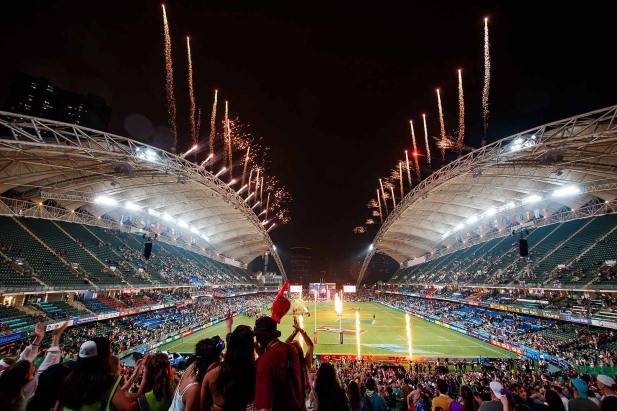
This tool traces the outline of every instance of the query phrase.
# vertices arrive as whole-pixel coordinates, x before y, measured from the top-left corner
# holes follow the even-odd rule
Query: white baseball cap
[[[597,376],[597,381],[608,387],[611,387],[615,385],[615,380],[609,376],[600,374],[600,375]]]
[[[79,358],[89,358],[96,357],[98,354],[97,346],[95,342],[91,340],[84,342],[80,347],[79,354]]]
[[[490,388],[494,394],[499,400],[505,394],[502,394],[503,386],[499,381],[492,381],[490,384]]]

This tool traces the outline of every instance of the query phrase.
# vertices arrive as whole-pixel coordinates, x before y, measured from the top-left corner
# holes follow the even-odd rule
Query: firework
[[[405,155],[406,169],[407,176],[410,187],[412,186],[412,182],[410,168],[410,164],[407,150],[404,150]]]
[[[252,167],[249,173],[248,186],[247,185],[248,191],[249,194],[251,191],[251,186],[253,170]]]
[[[268,192],[267,196],[266,207],[265,211],[266,211],[265,217],[267,220],[268,215],[270,200],[270,192]]]
[[[489,105],[490,77],[490,68],[491,64],[490,59],[490,45],[489,40],[488,17],[484,17],[484,81],[482,95],[482,106],[483,120],[484,140],[486,140],[487,129],[488,127]]]
[[[402,161],[399,161],[399,178],[401,197],[401,201],[404,196],[403,176],[402,169]]]
[[[255,180],[255,187],[254,185],[255,194],[257,195],[259,187],[260,179],[260,168],[257,168],[257,172]]]
[[[388,214],[388,208],[386,200],[386,195],[384,189],[383,183],[381,178],[380,177],[379,182],[381,189],[381,193],[384,204],[385,213]]]
[[[224,140],[226,144],[227,148],[227,157],[230,176],[231,178],[233,169],[232,150],[232,142],[230,125],[229,118],[229,106],[228,101],[225,101],[225,118],[224,116],[225,125],[224,123],[225,136]]]
[[[462,148],[464,144],[465,124],[465,116],[464,95],[462,77],[462,69],[458,69],[458,88],[459,110],[459,124],[457,144],[456,144],[459,155],[460,155]]]
[[[215,89],[214,97],[211,114],[210,125],[209,144],[210,154],[214,154],[214,148],[216,132],[216,117],[218,98],[218,90]]]
[[[422,179],[421,178],[421,172],[418,158],[419,154],[417,150],[417,145],[416,141],[415,130],[413,120],[410,120],[410,127],[412,139],[414,161],[416,173],[418,180]],[[429,158],[429,162],[430,164],[430,160]],[[408,167],[409,169],[409,164]]]
[[[445,124],[440,94],[440,90],[438,87],[436,90],[438,106],[438,110],[440,127],[440,131],[441,145],[440,143],[442,161],[445,158],[445,152],[446,144],[445,146],[446,137]]]
[[[430,149],[428,132],[426,118],[426,114],[423,113],[422,116],[423,120],[424,134],[425,138],[426,150],[427,155],[426,156],[429,168],[432,168],[431,163],[431,154]]]
[[[377,201],[379,208],[379,215],[381,223],[383,224],[383,216],[381,204],[380,193],[379,189],[376,190],[377,194]]]
[[[190,136],[192,145],[196,144],[197,140],[196,133],[197,129],[196,122],[196,108],[194,92],[193,75],[192,59],[191,54],[190,42],[190,38],[188,35],[186,38],[187,53],[188,67],[188,82],[189,104]]]
[[[199,141],[199,139],[201,127],[201,109],[200,107],[197,111],[197,115],[196,132],[196,136],[198,143]]]
[[[163,25],[164,43],[165,75],[166,99],[167,97],[168,121],[173,138],[173,150],[175,150],[177,145],[176,107],[176,103],[174,94],[173,71],[172,49],[170,33],[165,5],[162,4]]]
[[[248,146],[246,150],[246,152],[243,169],[241,181],[241,184],[244,185],[246,174],[248,167],[250,151],[250,146]]]
[[[407,342],[408,348],[408,352],[409,360],[413,359],[412,358],[413,351],[412,350],[412,338],[411,321],[409,313],[405,313],[405,323]]]
[[[264,182],[264,178],[262,175],[260,182],[260,192],[259,197],[260,201],[263,200],[263,190]]]
[[[393,211],[395,207],[396,209],[396,201],[394,193],[394,186],[391,185],[390,188],[392,197],[393,207]]]

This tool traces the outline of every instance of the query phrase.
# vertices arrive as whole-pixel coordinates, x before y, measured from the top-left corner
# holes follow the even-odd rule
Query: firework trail
[[[177,144],[176,108],[176,103],[174,94],[173,71],[172,49],[170,33],[165,5],[162,3],[163,26],[164,42],[165,74],[165,81],[167,105],[169,119],[168,120],[169,125],[173,138],[173,148],[175,151]]]
[[[422,116],[423,120],[424,134],[425,138],[426,150],[427,155],[426,156],[429,167],[430,168],[432,168],[431,163],[431,154],[430,149],[428,132],[426,118],[426,114],[423,113]]]
[[[262,201],[263,199],[263,190],[264,182],[264,178],[262,175],[260,183],[260,191],[259,200]]]
[[[196,130],[196,136],[198,142],[199,140],[200,133],[201,127],[201,109],[200,107],[197,111],[197,115]]]
[[[413,120],[410,120],[410,127],[412,139],[414,161],[416,174],[418,178],[419,181],[421,177],[421,174],[418,156],[417,146],[414,127]],[[430,164],[430,160],[429,158],[429,162]]]
[[[410,164],[409,161],[408,154],[407,150],[405,150],[406,168],[407,176],[410,187],[411,189],[412,183],[410,168]],[[417,157],[416,160],[417,162]]]
[[[381,223],[383,224],[383,216],[381,204],[380,192],[379,189],[376,190],[377,194],[377,201],[379,209],[379,215]]]
[[[388,214],[388,210],[384,188],[381,177],[379,180],[379,185],[380,183],[382,197],[384,204],[385,213]]]
[[[390,188],[392,197],[393,207],[393,211],[395,207],[396,209],[396,202],[394,192],[394,188],[391,184]]]
[[[253,170],[252,167],[249,173],[249,177],[247,187],[247,195],[250,195],[251,191],[251,186]]]
[[[216,134],[216,117],[218,98],[218,90],[215,89],[214,97],[211,115],[210,124],[209,144],[210,154],[214,154],[214,146]]]
[[[244,162],[243,171],[241,181],[241,186],[243,186],[245,182],[247,169],[248,169],[249,158],[250,152],[250,146],[247,146],[245,159]]]
[[[229,119],[229,106],[228,101],[225,101],[225,115],[224,119],[225,123],[225,136],[224,140],[226,144],[227,148],[227,157],[229,170],[230,174],[230,178],[232,178],[233,172],[232,174],[233,169],[232,150],[232,141],[230,124]]]
[[[490,47],[489,38],[488,21],[488,17],[484,17],[484,82],[482,94],[482,106],[483,118],[484,140],[486,140],[487,129],[488,127],[489,105],[490,77],[490,68],[491,64],[490,59]]]
[[[270,198],[270,193],[269,191],[267,195],[266,208],[266,212],[265,217],[267,221],[269,208]]]
[[[260,179],[260,168],[257,168],[257,172],[255,180],[255,196],[257,197],[259,187]]]
[[[197,144],[197,140],[196,133],[197,129],[196,122],[196,108],[194,92],[193,75],[192,59],[191,54],[190,42],[190,38],[188,35],[186,38],[187,53],[188,65],[188,82],[189,104],[190,130],[191,146]]]
[[[401,196],[401,201],[404,196],[404,189],[403,180],[402,165],[402,161],[399,161],[399,180]]]
[[[464,144],[465,124],[465,113],[464,96],[462,76],[462,71],[460,68],[458,71],[458,88],[459,110],[459,124],[457,144],[457,149],[460,156]]]
[[[438,106],[438,110],[440,126],[440,136],[441,140],[440,144],[442,161],[445,158],[445,144],[447,140],[445,128],[445,124],[440,94],[440,90],[438,87],[436,90]]]

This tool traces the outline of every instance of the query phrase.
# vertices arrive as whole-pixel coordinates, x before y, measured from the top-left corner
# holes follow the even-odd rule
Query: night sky
[[[375,191],[378,177],[386,175],[410,145],[407,120],[428,112],[430,130],[437,131],[434,87],[441,87],[448,131],[456,128],[456,68],[463,67],[467,110],[467,144],[478,146],[481,134],[480,95],[482,84],[482,18],[490,15],[492,67],[490,141],[546,122],[617,103],[614,57],[614,19],[605,2],[585,2],[572,7],[566,3],[542,2],[375,2],[334,0],[303,2],[275,1],[168,1],[167,6],[174,44],[175,72],[180,127],[186,130],[187,119],[186,65],[183,44],[185,34],[191,34],[198,104],[209,114],[212,88],[219,88],[237,115],[272,149],[273,171],[293,194],[292,223],[270,232],[283,257],[295,245],[313,247],[315,271],[325,269],[339,280],[348,275],[353,262],[362,259],[375,231],[359,237],[351,231],[369,216],[366,204]],[[10,83],[16,71],[49,78],[54,84],[75,92],[100,94],[112,108],[110,131],[127,136],[125,118],[137,112],[161,127],[167,123],[163,77],[160,3],[153,1],[99,1],[10,2],[4,5],[0,18],[0,106],[4,103]]]

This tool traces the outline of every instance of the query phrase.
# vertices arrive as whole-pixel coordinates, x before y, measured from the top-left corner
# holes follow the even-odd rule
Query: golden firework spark
[[[218,91],[219,90],[215,89],[213,102],[211,114],[210,125],[209,144],[210,154],[213,155],[214,153],[214,149],[216,133],[216,117],[217,111],[218,95]]]
[[[419,154],[417,150],[417,145],[416,141],[415,130],[413,120],[410,120],[410,127],[412,139],[413,149],[413,154],[416,174],[419,181],[421,178],[421,172],[418,158]],[[430,160],[429,158],[429,162],[430,164]]]
[[[169,27],[165,4],[162,4],[163,25],[164,45],[165,73],[165,83],[169,125],[173,138],[173,150],[176,150],[177,142],[176,110],[176,104],[174,92],[173,71],[172,47]]]
[[[431,156],[429,140],[428,131],[427,127],[426,114],[422,114],[423,121],[424,133],[426,148],[426,153],[427,153],[426,157],[429,168],[432,168],[431,161]]]
[[[488,17],[484,17],[484,81],[482,95],[483,129],[484,127],[484,140],[486,140],[487,128],[488,128],[489,106],[490,78],[490,69],[491,65],[490,58],[490,45],[489,40]]]
[[[388,208],[386,200],[386,197],[382,180],[380,177],[379,181],[379,185],[380,183],[382,197],[384,204],[384,209],[386,214],[388,214]]]
[[[269,191],[267,195],[266,208],[266,212],[265,216],[266,220],[268,218],[268,214],[270,201],[270,193]]]
[[[260,191],[259,200],[262,201],[263,199],[263,190],[264,182],[264,178],[262,175],[260,182]]]
[[[445,145],[446,137],[445,124],[442,106],[441,98],[440,94],[440,90],[438,87],[436,90],[438,106],[438,110],[440,127],[440,131],[441,145],[440,143],[442,161],[445,158]]]
[[[403,174],[402,169],[402,161],[399,161],[399,180],[400,186],[401,200],[401,202],[404,196]]]
[[[459,124],[457,144],[457,149],[460,156],[460,154],[464,145],[465,123],[465,113],[464,96],[462,76],[462,69],[458,69],[458,87],[459,109]]]
[[[249,162],[250,149],[250,145],[248,146],[247,146],[245,158],[244,163],[242,176],[241,181],[241,186],[244,185],[245,180]]]
[[[193,75],[193,69],[191,52],[190,41],[190,37],[186,36],[187,55],[188,65],[188,74],[187,72],[188,80],[189,108],[190,137],[191,141],[191,145],[197,144],[197,139],[196,134],[197,130],[196,123],[196,108],[194,92]]]
[[[260,168],[257,168],[257,172],[255,180],[255,186],[254,188],[255,192],[256,197],[258,194],[260,179]]]
[[[225,131],[225,136],[224,140],[226,144],[227,148],[227,156],[230,179],[233,177],[233,170],[232,147],[232,141],[230,124],[229,119],[229,104],[227,100],[225,102],[225,115],[224,119],[225,125],[224,129]]]
[[[381,204],[380,192],[379,189],[376,190],[377,194],[377,201],[379,208],[379,215],[381,223],[383,224],[383,216]]]
[[[410,187],[411,189],[412,183],[410,168],[410,164],[407,150],[404,150],[405,154],[406,168],[407,176]]]
[[[390,189],[392,198],[393,206],[393,211],[395,207],[396,209],[396,201],[394,193],[394,188],[391,184]]]

